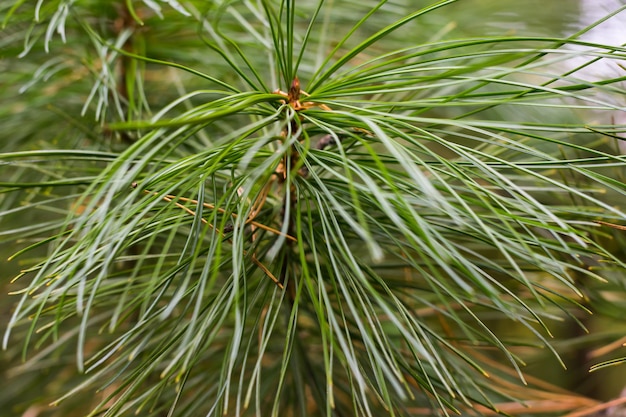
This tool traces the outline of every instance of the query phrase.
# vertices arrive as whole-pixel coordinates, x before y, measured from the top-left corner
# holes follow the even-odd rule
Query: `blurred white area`
[[[626,44],[626,10],[623,10],[587,33],[582,38],[587,41],[618,46]],[[590,25],[626,5],[626,0],[580,0],[580,15],[576,30],[579,30]],[[624,68],[626,62],[603,59],[583,69],[584,78],[596,80],[611,77],[626,76],[626,69],[619,66],[618,61]],[[617,125],[626,125],[626,97],[614,97],[612,103],[623,108],[614,112],[610,123]],[[626,154],[626,140],[618,140],[618,146],[622,154]],[[584,63],[574,59],[574,66]],[[626,139],[626,132],[618,135]],[[590,58],[581,58],[582,61]],[[623,88],[626,88],[626,83],[624,83]]]
[[[618,46],[626,44],[626,9],[603,22],[597,27],[586,33],[582,39],[587,41]],[[582,29],[596,22],[611,13],[615,12],[626,4],[626,0],[580,0],[580,10],[579,21],[576,29]],[[619,73],[624,74],[625,70],[619,67],[616,62],[610,62],[606,60],[602,60],[598,66],[594,65],[593,70],[597,76],[615,76]]]

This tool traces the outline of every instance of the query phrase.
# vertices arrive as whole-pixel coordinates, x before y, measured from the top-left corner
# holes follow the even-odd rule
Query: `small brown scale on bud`
[[[290,105],[295,108],[299,110],[300,106],[299,100],[301,91],[300,88],[300,83],[298,77],[296,76],[293,80],[289,89],[288,94],[288,100]]]

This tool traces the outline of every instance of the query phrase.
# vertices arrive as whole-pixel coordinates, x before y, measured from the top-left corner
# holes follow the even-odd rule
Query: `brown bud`
[[[290,103],[294,103],[298,101],[300,97],[300,83],[298,78],[296,75],[293,80],[289,89],[288,94],[288,98]]]

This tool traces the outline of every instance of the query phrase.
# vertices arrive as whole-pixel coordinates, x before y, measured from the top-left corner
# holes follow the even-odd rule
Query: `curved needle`
[[[193,203],[197,205],[199,201],[183,197],[179,197],[174,195],[166,195],[161,198],[165,201],[171,202],[186,212],[196,217],[196,212],[174,200],[179,199],[177,200]],[[252,262],[264,272],[280,289],[285,289],[282,284],[263,263],[258,260],[253,253],[251,257]],[[284,237],[293,241],[297,241],[295,238],[263,224],[253,221],[249,221],[245,223],[251,224],[257,227]],[[211,209],[215,209],[214,205],[203,202],[203,206]],[[147,190],[143,190],[144,193],[158,196],[158,193]],[[202,223],[207,224],[212,228],[216,228],[205,219],[201,218]],[[217,208],[219,212],[224,213],[225,209]],[[137,184],[133,182],[132,187],[136,188]],[[248,252],[244,250],[243,253],[246,257]],[[231,216],[236,217],[238,216],[232,212]]]

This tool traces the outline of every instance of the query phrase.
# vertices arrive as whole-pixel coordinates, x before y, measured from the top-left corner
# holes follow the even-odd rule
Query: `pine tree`
[[[4,339],[7,388],[0,396],[0,404],[16,415],[76,416],[347,416],[491,414],[556,415],[598,404],[528,376],[523,365],[542,346],[557,364],[573,336],[562,331],[565,322],[584,330],[589,312],[619,319],[624,310],[625,157],[618,150],[625,126],[613,123],[615,113],[623,112],[624,78],[621,74],[599,80],[584,76],[584,70],[601,59],[624,69],[624,48],[583,41],[586,28],[568,37],[528,35],[469,36],[460,28],[439,25],[450,15],[481,16],[458,0],[396,3],[389,1],[201,0],[40,0],[35,3],[2,0],[3,29],[1,73],[0,236],[11,247],[10,268],[17,269],[1,303],[8,305]],[[620,337],[609,333],[593,346]]]

